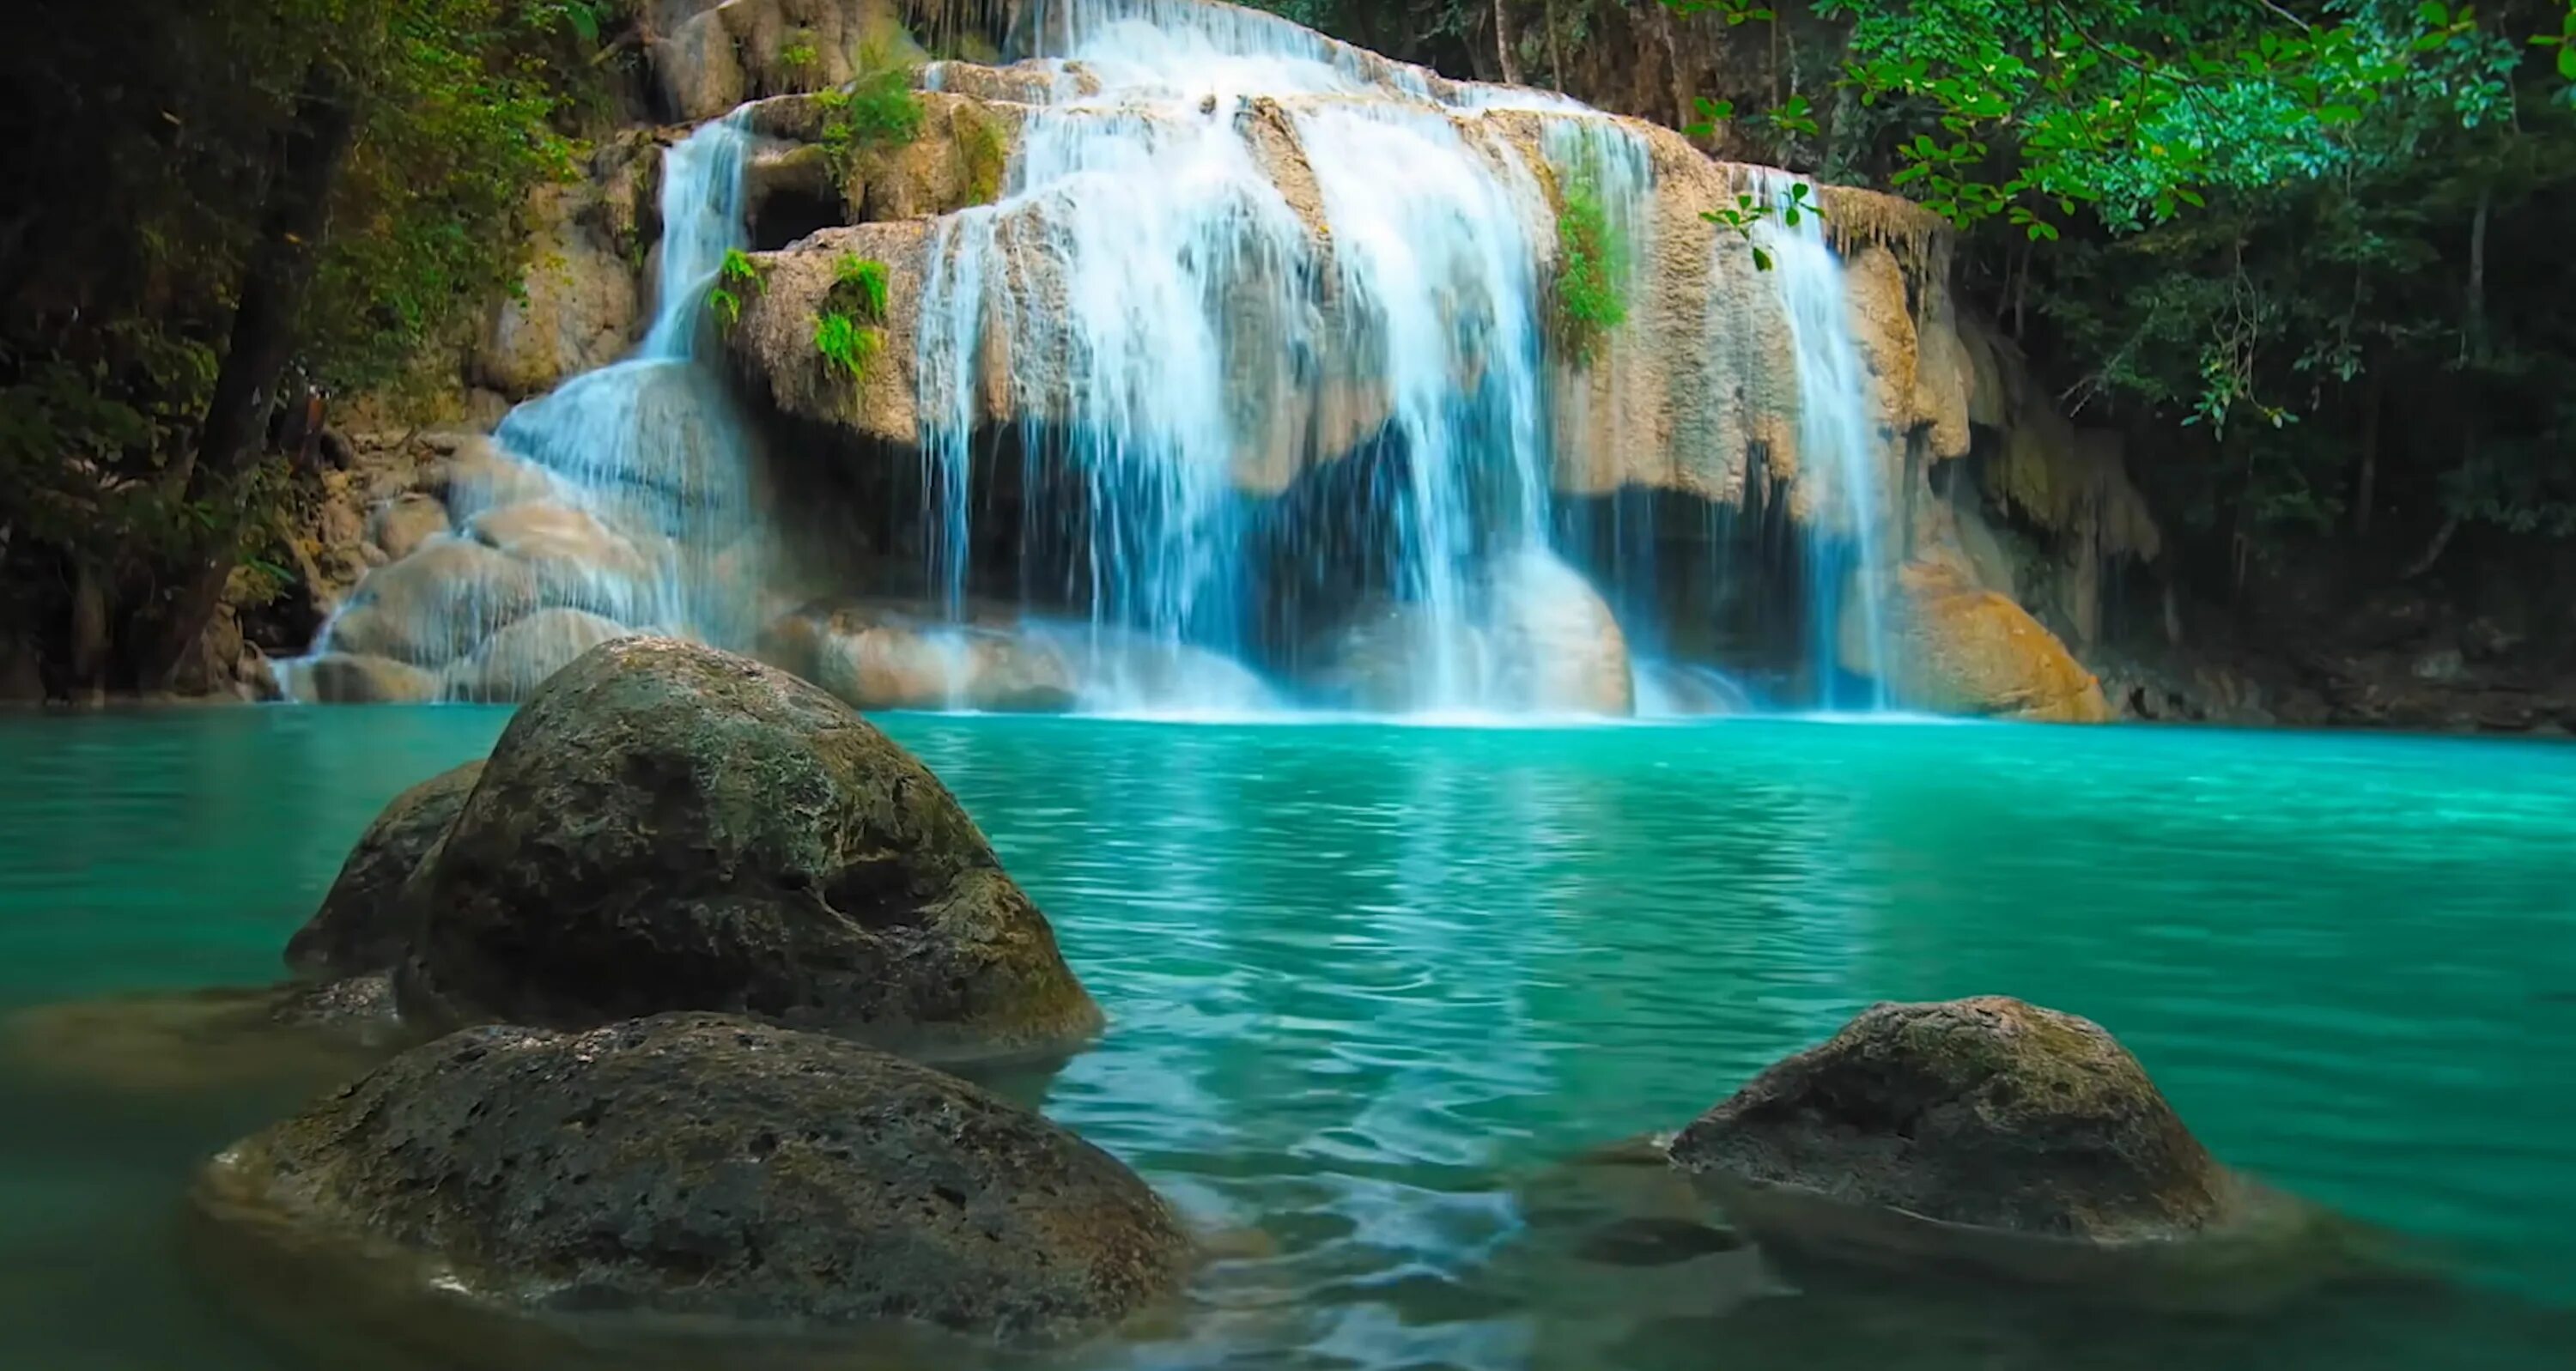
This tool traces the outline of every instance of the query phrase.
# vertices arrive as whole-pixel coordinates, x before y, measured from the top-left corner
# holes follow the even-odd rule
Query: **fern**
[[[724,331],[729,332],[739,323],[749,297],[757,295],[765,284],[767,267],[739,249],[728,249],[718,271],[718,283],[708,291],[706,305]]]
[[[884,334],[880,329],[862,324],[850,315],[834,309],[827,309],[817,315],[814,342],[827,370],[840,372],[854,385],[863,380],[868,369],[884,347]]]
[[[826,297],[827,308],[837,309],[863,323],[878,324],[885,322],[889,302],[890,270],[886,263],[843,252],[835,259],[835,280]]]

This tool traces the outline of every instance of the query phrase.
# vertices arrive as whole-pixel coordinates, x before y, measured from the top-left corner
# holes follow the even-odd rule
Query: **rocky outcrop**
[[[533,188],[521,221],[525,227],[519,288],[496,302],[464,359],[465,382],[479,394],[510,403],[548,391],[565,380],[618,359],[639,338],[645,314],[644,266],[658,233],[659,169],[666,136],[652,128],[627,128],[599,141],[583,178]]]
[[[1903,707],[1939,713],[2041,722],[2084,723],[2106,721],[2112,716],[2096,679],[2049,630],[2006,595],[1973,586],[1953,566],[1919,562],[1900,567],[1888,605],[1883,669],[1892,698]],[[1866,661],[1852,640],[1852,617],[1846,613],[1844,656],[1847,665]]]
[[[782,619],[765,636],[761,655],[858,709],[969,709],[988,712],[1053,712],[1072,708],[1078,688],[1076,664],[1060,644],[1009,621],[954,624],[881,606],[850,604],[814,606]]]
[[[289,967],[303,977],[348,977],[388,971],[402,958],[409,944],[409,930],[399,913],[401,891],[424,856],[447,832],[482,773],[485,765],[479,761],[459,766],[403,791],[387,804],[358,839],[315,915],[289,940],[285,955]]]
[[[813,686],[750,660],[669,639],[627,638],[594,649],[553,677],[514,718],[442,844],[416,869],[403,898],[419,939],[396,979],[405,1016],[432,1027],[499,1021],[574,1028],[686,1008],[742,1013],[843,1032],[913,1053],[965,1053],[1063,1047],[1096,1029],[1100,1013],[1064,963],[1046,920],[1001,869],[985,839],[934,775],[854,712]]]
[[[197,1201],[215,1221],[251,1241],[354,1258],[402,1258],[446,1273],[442,1284],[485,1306],[557,1317],[621,1313],[725,1319],[757,1331],[915,1321],[953,1332],[1014,1342],[1055,1341],[1102,1329],[1173,1294],[1192,1267],[1191,1245],[1170,1211],[1128,1168],[1058,1127],[948,1076],[846,1041],[709,1015],[670,1015],[569,1035],[509,1026],[469,1030],[407,1053],[293,1118],[225,1150],[202,1174]]]
[[[658,0],[645,11],[651,55],[666,107],[680,120],[697,122],[722,116],[748,100],[768,96],[826,90],[846,84],[866,68],[909,58],[919,52],[904,24],[908,7],[897,0]]]
[[[2190,1133],[2131,1055],[2103,1029],[2087,1020],[1999,996],[1932,1004],[1880,1004],[1866,1011],[1823,1044],[1774,1065],[1671,1139],[1671,1162],[1714,1192],[1730,1217],[1769,1243],[1888,1264],[1964,1262],[2022,1277],[2054,1281],[2139,1281],[2128,1294],[2233,1299],[2332,1274],[2339,1250],[2326,1217],[2224,1170]]]

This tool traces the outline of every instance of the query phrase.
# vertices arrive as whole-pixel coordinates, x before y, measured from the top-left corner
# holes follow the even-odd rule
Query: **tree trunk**
[[[1501,65],[1502,79],[1506,84],[1519,85],[1521,80],[1513,54],[1513,48],[1506,11],[1506,0],[1493,0],[1493,15],[1498,55]]]
[[[309,289],[332,190],[354,140],[355,116],[347,75],[326,57],[309,68],[290,123],[280,138],[260,230],[243,273],[228,346],[197,447],[171,472],[171,485],[188,499],[220,501],[208,545],[185,579],[150,653],[140,662],[140,685],[161,688],[210,621],[238,552],[240,514],[236,484],[262,447],[277,384],[296,347],[294,328]]]
[[[1552,78],[1552,88],[1561,93],[1565,87],[1561,42],[1556,12],[1555,0],[1546,0],[1543,11],[1543,22],[1546,27]]]

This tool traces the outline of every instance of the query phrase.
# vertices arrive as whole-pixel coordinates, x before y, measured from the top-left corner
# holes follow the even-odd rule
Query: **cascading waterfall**
[[[1252,11],[1151,0],[1063,0],[1036,25],[1098,88],[1082,96],[1068,79],[1024,127],[1006,205],[1044,204],[997,232],[991,210],[969,210],[934,240],[920,347],[922,448],[951,492],[961,471],[981,328],[1008,328],[1013,358],[1041,358],[1072,402],[1068,429],[1034,444],[1080,478],[1084,584],[1071,588],[1099,628],[1226,654],[1242,652],[1256,577],[1241,478],[1281,404],[1328,393],[1396,455],[1377,547],[1383,585],[1410,609],[1404,634],[1421,669],[1404,699],[1377,703],[1443,711],[1509,707],[1495,652],[1498,597],[1555,579],[1486,571],[1549,539],[1549,449],[1537,250],[1528,228],[1546,194],[1518,151],[1459,116],[1481,108],[1581,108],[1539,93],[1461,86],[1437,98],[1424,76]],[[1055,317],[992,318],[965,296],[1005,273],[1006,234],[1034,225],[1063,301]],[[1238,124],[1248,100],[1278,100],[1312,175],[1318,204],[1292,206]],[[1643,157],[1609,119],[1551,154],[1609,162],[1628,214],[1642,188]],[[934,558],[954,613],[968,528],[953,494],[933,529]],[[1332,251],[1318,255],[1302,212],[1323,221]]]
[[[1724,500],[1779,502],[1743,465],[1794,440],[1803,550],[1711,576],[1760,578],[1765,566],[1802,567],[1807,660],[1830,708],[1882,703],[1877,439],[1841,263],[1814,222],[1760,230],[1775,267],[1767,285],[1712,264],[1705,296],[1681,292],[1656,237],[1675,232],[1671,153],[1633,125],[1547,93],[1450,81],[1257,12],[1195,0],[1040,0],[1020,10],[1014,40],[1044,55],[1004,76],[932,63],[923,85],[1004,81],[1013,146],[997,203],[957,209],[868,250],[904,256],[924,613],[904,599],[773,602],[758,454],[716,360],[707,294],[746,234],[745,180],[768,123],[753,105],[702,127],[666,154],[657,314],[634,353],[516,409],[447,489],[453,529],[368,580],[316,649],[432,673],[446,698],[521,698],[545,672],[604,635],[643,628],[798,654],[856,699],[891,681],[905,703],[1157,713],[1268,709],[1279,700],[1251,662],[1319,705],[1414,713],[1681,713],[1742,708],[1746,689],[1702,664],[1728,627],[1662,625],[1653,493],[1687,491],[1715,521]],[[1578,343],[1563,300],[1566,253],[1597,216],[1631,320]],[[1705,328],[1712,356],[1682,368],[1656,340]],[[1867,698],[1835,696],[1838,659],[1872,682]],[[894,549],[854,535],[853,566]],[[1713,464],[1682,470],[1702,429]]]
[[[1879,438],[1867,407],[1867,376],[1852,328],[1843,265],[1828,243],[1822,219],[1811,210],[1792,210],[1792,181],[1784,176],[1769,178],[1764,188],[1775,214],[1760,227],[1796,350],[1800,451],[1828,476],[1827,498],[1835,517],[1812,522],[1807,593],[1812,657],[1820,679],[1819,703],[1828,708],[1885,709],[1886,641],[1876,526],[1883,496],[1877,479]],[[1862,699],[1846,699],[1838,686],[1845,658],[1846,614],[1855,615],[1861,660],[1849,663],[1864,680]]]
[[[661,199],[664,230],[654,318],[634,353],[514,409],[499,425],[486,460],[460,465],[445,497],[452,527],[409,559],[372,574],[320,634],[311,663],[352,656],[391,662],[427,681],[418,692],[459,699],[521,699],[558,666],[603,639],[636,630],[676,633],[725,646],[747,646],[757,633],[764,527],[754,496],[749,438],[711,358],[700,358],[708,298],[728,253],[745,245],[742,189],[750,132],[739,115],[705,124],[667,153]],[[289,693],[309,696],[310,673],[288,664]]]

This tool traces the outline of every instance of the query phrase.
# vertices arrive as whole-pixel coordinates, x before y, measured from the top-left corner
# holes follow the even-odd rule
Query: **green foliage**
[[[958,105],[954,115],[953,131],[959,145],[967,175],[964,206],[992,204],[1000,199],[1008,163],[1008,149],[1001,130],[993,118],[974,105]]]
[[[748,300],[760,293],[766,283],[767,267],[739,249],[728,249],[719,267],[716,284],[708,291],[707,307],[718,321],[720,328],[728,332],[737,325]]]
[[[1597,177],[1586,168],[1564,178],[1557,220],[1557,253],[1551,295],[1553,333],[1558,346],[1579,363],[1590,364],[1610,335],[1626,321],[1631,250],[1622,233],[1610,222]]]
[[[849,87],[815,96],[824,116],[819,140],[837,178],[843,179],[867,155],[886,149],[910,144],[920,138],[926,118],[926,106],[914,89],[912,67],[873,49],[862,56],[862,72]]]
[[[853,384],[864,378],[867,368],[885,345],[883,326],[888,316],[891,276],[887,263],[843,252],[834,261],[835,282],[827,290],[816,318],[815,346],[829,371],[837,371]]]
[[[800,29],[789,30],[782,44],[777,59],[780,68],[800,83],[809,81],[821,70],[821,52],[814,35],[810,30]]]
[[[1702,219],[1736,235],[1746,241],[1756,270],[1769,271],[1774,264],[1770,251],[1755,239],[1756,226],[1775,217],[1788,228],[1798,228],[1810,217],[1822,220],[1823,211],[1813,198],[1811,184],[1801,181],[1793,183],[1788,194],[1777,204],[1765,202],[1748,193],[1737,193],[1732,204],[1702,213]]]
[[[0,143],[0,173],[18,194],[0,221],[0,268],[14,303],[0,322],[0,552],[6,563],[0,627],[44,634],[61,619],[68,566],[84,565],[108,585],[113,636],[128,646],[127,621],[162,613],[181,570],[209,548],[258,552],[299,488],[274,460],[215,474],[190,464],[229,336],[245,265],[260,235],[284,132],[313,71],[333,70],[353,96],[354,144],[329,190],[327,235],[319,243],[280,400],[314,385],[347,396],[405,384],[517,286],[525,213],[534,187],[578,174],[585,117],[605,103],[604,62],[626,6],[606,0],[277,0],[259,6],[140,0],[101,8],[51,4],[0,57],[0,105],[14,134]]]
[[[862,324],[846,313],[827,309],[817,315],[814,344],[828,371],[838,372],[853,384],[860,382],[884,345],[883,330]]]

